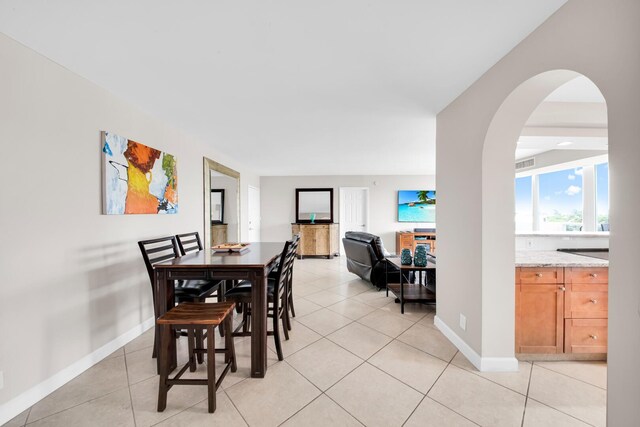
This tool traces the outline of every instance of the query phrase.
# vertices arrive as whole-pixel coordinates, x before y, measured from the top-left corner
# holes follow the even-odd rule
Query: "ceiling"
[[[0,0],[0,31],[159,118],[198,137],[258,175],[389,174],[435,174],[435,115],[559,8],[567,0],[409,0],[387,1],[359,0],[342,1],[264,0],[227,1],[205,0],[147,0],[127,1],[69,0],[62,2],[42,0]]]
[[[596,85],[585,76],[580,76],[564,84],[549,95],[536,109],[529,118],[518,141],[515,156],[516,160],[520,160],[553,150],[581,150],[574,154],[579,157],[590,157],[589,151],[601,152],[608,150],[607,120],[607,113],[605,99]]]

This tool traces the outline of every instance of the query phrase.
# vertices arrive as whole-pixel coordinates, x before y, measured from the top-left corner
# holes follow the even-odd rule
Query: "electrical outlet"
[[[459,325],[462,330],[466,330],[466,316],[465,316],[462,314],[460,314]]]
[[[0,371],[0,388],[1,390],[4,386],[4,382],[3,373],[4,372]]]

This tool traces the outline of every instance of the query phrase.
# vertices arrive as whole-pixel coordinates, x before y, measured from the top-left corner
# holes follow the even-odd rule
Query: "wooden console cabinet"
[[[300,234],[300,241],[298,249],[298,257],[301,258],[304,256],[325,256],[332,259],[334,255],[339,253],[339,229],[337,223],[325,224],[306,224],[292,223],[292,234]]]
[[[418,245],[425,245],[429,253],[435,254],[436,244],[436,232],[396,232],[396,253],[399,254],[403,248],[409,248],[413,254]]]
[[[607,307],[608,267],[518,267],[516,271],[516,353],[607,353]]]
[[[228,224],[212,224],[211,227],[211,246],[226,243],[228,242],[227,232]]]

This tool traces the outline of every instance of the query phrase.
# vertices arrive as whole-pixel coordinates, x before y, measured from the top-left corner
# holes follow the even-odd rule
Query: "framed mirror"
[[[218,244],[241,241],[240,194],[241,183],[240,178],[240,173],[226,166],[205,157],[203,162],[204,212],[204,247],[210,247]],[[215,207],[219,204],[220,208]]]
[[[305,189],[296,189],[296,223],[333,223],[333,188],[307,188]]]
[[[225,189],[211,189],[211,224],[224,224],[224,207]]]

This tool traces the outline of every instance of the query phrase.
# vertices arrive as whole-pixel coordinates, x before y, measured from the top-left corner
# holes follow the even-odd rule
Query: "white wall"
[[[4,387],[0,392],[0,424],[36,396],[37,386],[152,317],[153,313],[149,280],[136,244],[138,240],[197,230],[203,234],[203,155],[242,172],[242,210],[246,211],[246,185],[259,186],[259,179],[213,151],[206,144],[162,123],[93,84],[0,34],[0,141],[3,151],[2,175],[4,179],[0,225],[4,243],[0,250],[3,283],[0,287],[0,324],[4,329],[0,351],[0,370],[4,372]],[[177,156],[179,208],[178,215],[101,215],[100,130],[108,130]]]
[[[419,224],[397,222],[397,190],[435,190],[435,179],[434,175],[374,176],[323,176],[261,177],[261,204],[262,226],[261,237],[263,241],[283,241],[291,237],[291,223],[295,221],[295,188],[334,188],[334,221],[339,222],[339,187],[369,187],[370,218],[369,232],[378,235],[382,238],[386,248],[391,252],[395,252],[395,231],[411,230],[415,227],[428,227],[436,225],[423,223]]]
[[[640,231],[636,216],[640,209],[640,194],[637,190],[640,174],[637,161],[640,157],[640,121],[636,118],[640,107],[640,51],[637,44],[640,39],[640,2],[633,0],[571,0],[438,115],[437,132],[438,207],[439,211],[438,232],[438,316],[445,325],[482,357],[507,358],[513,356],[514,293],[513,286],[514,241],[512,228],[513,210],[513,155],[519,129],[509,128],[509,123],[523,126],[535,105],[501,110],[501,105],[516,90],[544,97],[544,92],[556,88],[564,79],[556,75],[556,84],[547,87],[545,81],[531,78],[551,70],[574,70],[587,76],[598,86],[607,101],[608,115],[611,205],[609,316],[608,425],[635,425],[640,417],[638,401],[640,338],[640,291],[635,260],[640,259]],[[457,328],[460,312],[467,314],[467,331]],[[510,142],[500,138],[500,134],[510,136],[515,132],[516,137]],[[500,127],[492,126],[492,122],[499,119]]]

